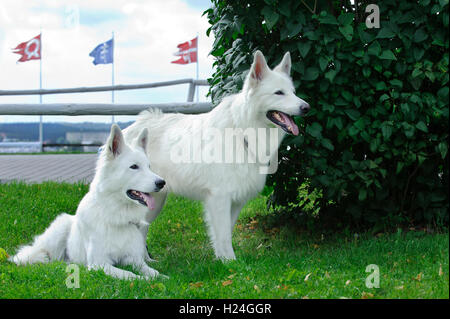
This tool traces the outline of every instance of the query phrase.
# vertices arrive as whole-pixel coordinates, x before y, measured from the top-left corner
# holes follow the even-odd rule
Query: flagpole
[[[112,52],[113,56],[112,57],[112,86],[114,86],[114,48],[115,44],[114,37],[114,30],[112,33],[112,46],[113,44]],[[111,92],[111,99],[113,105],[114,103],[114,88]],[[115,122],[114,115],[112,115],[112,124],[116,123]]]
[[[39,89],[42,90],[42,43],[42,30],[41,28],[40,37],[40,65],[39,70],[40,68],[39,75]],[[39,136],[40,150],[41,154],[44,150],[43,147],[43,117],[44,116],[40,115],[39,130]],[[42,104],[42,94],[40,94],[39,97],[39,103]]]
[[[197,55],[196,72],[196,79],[199,80],[199,35],[197,32]],[[199,102],[199,87],[200,86],[196,85],[196,91],[197,95],[196,97],[196,101]]]

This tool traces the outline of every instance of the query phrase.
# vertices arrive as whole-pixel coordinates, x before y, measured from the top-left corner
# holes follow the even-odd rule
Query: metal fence
[[[177,112],[190,114],[194,114],[207,112],[212,109],[212,104],[208,102],[193,102],[195,92],[197,86],[209,86],[207,80],[183,79],[170,81],[139,84],[72,88],[52,89],[30,90],[0,90],[0,96],[63,94],[74,93],[86,93],[93,92],[144,89],[185,84],[189,84],[188,90],[187,101],[181,103],[137,104],[90,103],[63,103],[29,104],[0,104],[0,115],[68,115],[72,116],[85,115],[137,115],[142,111],[149,108],[157,108],[166,113]],[[24,142],[4,142],[0,143],[0,147],[23,146],[25,145],[34,146],[38,143],[42,152],[45,147],[61,145],[66,146],[70,144],[45,144],[42,140],[39,142],[32,142],[28,143]],[[75,146],[98,146],[95,144],[72,144]]]

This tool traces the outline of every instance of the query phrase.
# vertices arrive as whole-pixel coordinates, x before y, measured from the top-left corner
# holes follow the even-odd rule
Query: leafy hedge
[[[216,57],[215,72],[209,81],[212,87],[210,92],[215,103],[219,102],[223,96],[239,91],[252,60],[253,53],[257,48],[264,53],[270,65],[277,65],[285,51],[291,51],[293,78],[299,96],[310,103],[312,109],[307,117],[296,119],[301,132],[297,137],[288,136],[283,142],[290,148],[281,147],[279,170],[267,180],[272,188],[272,205],[283,210],[293,211],[302,217],[312,210],[321,219],[346,224],[387,225],[406,223],[448,223],[448,140],[449,118],[448,99],[449,23],[448,0],[394,1],[377,1],[380,11],[380,28],[368,29],[365,24],[367,2],[357,1],[358,7],[352,6],[349,1],[308,1],[264,0],[234,1],[212,0],[213,6],[206,11],[211,26],[207,33],[214,32],[215,40],[211,54]],[[319,211],[310,208],[312,202]]]

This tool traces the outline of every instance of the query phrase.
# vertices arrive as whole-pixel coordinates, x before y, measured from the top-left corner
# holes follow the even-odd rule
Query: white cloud
[[[20,56],[12,53],[11,48],[22,42],[29,40],[42,30],[43,52],[43,88],[50,88],[107,85],[111,83],[111,65],[93,65],[89,54],[96,45],[109,39],[113,30],[115,37],[115,83],[120,84],[153,82],[195,77],[195,64],[184,65],[170,64],[176,57],[172,55],[177,49],[177,44],[193,38],[199,33],[199,54],[200,78],[206,78],[211,75],[213,58],[208,55],[214,39],[206,37],[205,33],[209,25],[205,16],[201,17],[203,10],[192,6],[182,0],[127,1],[123,0],[67,1],[42,0],[38,1],[14,0],[2,0],[0,11],[0,88],[4,90],[11,89],[36,89],[39,84],[39,61],[16,63]],[[147,90],[116,92],[116,103],[145,103],[178,102],[185,101],[187,94],[187,86],[175,86],[173,87]],[[44,96],[44,102],[62,102],[67,101],[81,103],[110,102],[111,92],[103,93],[75,94]],[[37,96],[8,97],[2,96],[0,103],[35,103],[39,100]],[[70,121],[91,120],[92,117],[46,117],[46,121]],[[18,117],[0,116],[0,121],[18,121]],[[210,100],[204,96],[208,89],[202,87],[200,101]],[[36,117],[30,117],[23,120],[36,120]]]

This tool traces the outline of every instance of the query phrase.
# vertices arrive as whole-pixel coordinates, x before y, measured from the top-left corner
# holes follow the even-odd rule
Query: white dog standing
[[[59,215],[42,235],[36,237],[31,245],[22,247],[10,260],[18,264],[43,263],[55,260],[60,260],[87,265],[89,269],[103,269],[106,274],[122,279],[147,278],[154,278],[159,272],[149,267],[145,262],[150,260],[146,247],[146,239],[142,234],[147,235],[148,223],[157,216],[163,205],[165,196],[158,193],[164,186],[165,182],[162,178],[150,171],[149,159],[146,155],[147,135],[147,130],[143,129],[130,146],[125,143],[120,128],[114,124],[107,142],[99,156],[97,163],[95,176],[90,186],[89,191],[82,199],[75,215],[63,214]],[[141,273],[143,277],[116,267],[114,265],[133,265],[135,269]]]
[[[152,155],[150,159],[152,169],[166,178],[168,191],[203,202],[210,238],[217,257],[221,259],[235,259],[232,243],[232,230],[242,208],[248,200],[256,196],[265,186],[266,174],[261,173],[261,163],[268,165],[270,160],[276,161],[277,150],[286,132],[298,136],[299,130],[291,116],[306,114],[310,106],[304,101],[296,96],[294,86],[290,77],[291,61],[289,51],[285,54],[280,64],[272,70],[267,65],[262,53],[257,51],[241,92],[226,98],[210,112],[198,115],[164,114],[158,111],[144,111],[133,125],[124,130],[124,136],[127,141],[135,138],[143,128],[147,128],[152,137],[147,146],[147,153]],[[222,139],[216,139],[217,135],[226,135],[227,130],[232,130],[240,146],[235,156],[246,159],[242,162],[206,161],[204,156],[211,148],[225,153],[230,151],[230,145]],[[263,129],[268,130],[272,128],[277,133],[275,146],[269,147],[269,159],[262,159],[259,152],[256,156],[256,149],[271,144],[268,138],[254,135],[251,144],[248,138],[253,130]],[[190,161],[174,161],[173,153],[187,148],[191,149],[194,158]],[[206,131],[214,131],[213,137],[208,140],[205,136]],[[249,160],[252,156],[257,159],[256,163]]]

